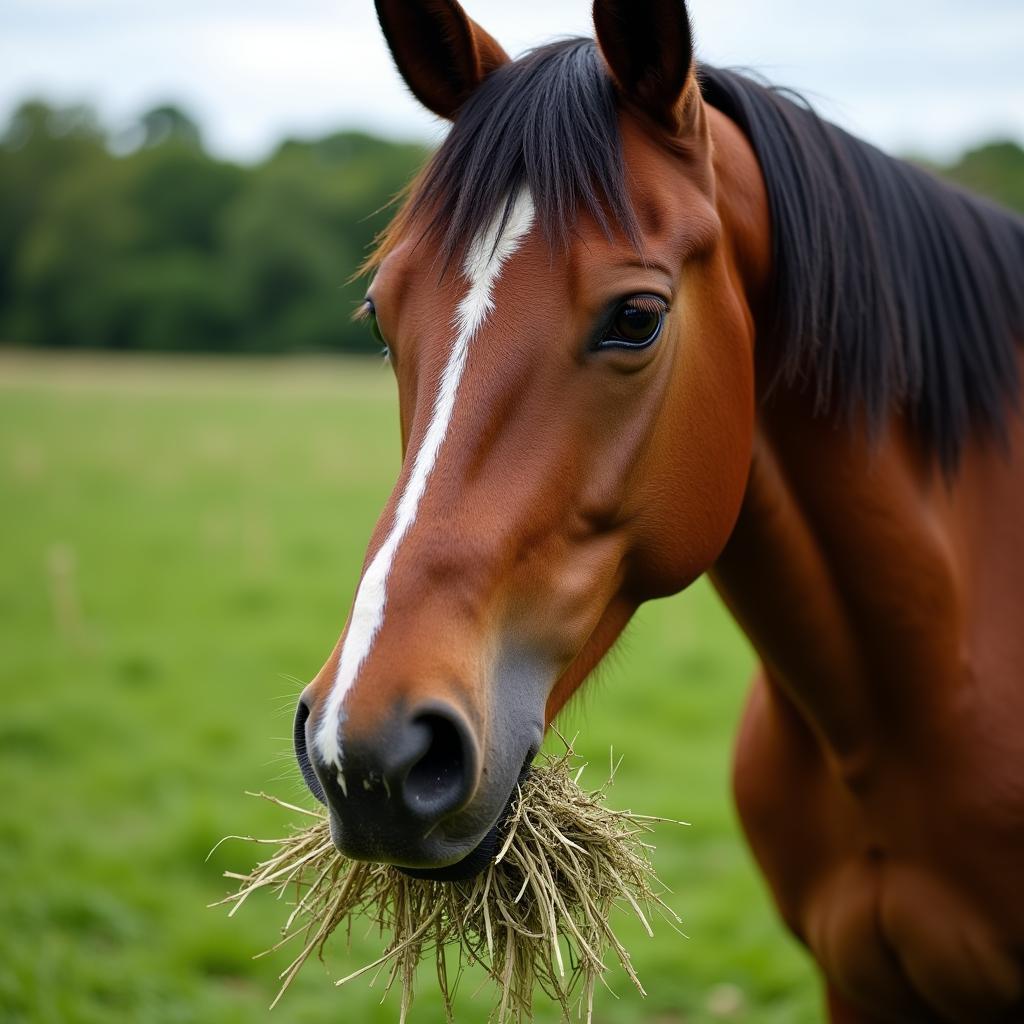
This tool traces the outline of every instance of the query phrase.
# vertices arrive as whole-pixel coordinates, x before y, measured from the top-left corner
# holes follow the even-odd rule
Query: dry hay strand
[[[604,801],[618,765],[601,788],[587,792],[578,784],[583,770],[569,744],[563,755],[540,757],[521,783],[504,827],[505,839],[493,862],[478,877],[465,881],[435,881],[412,878],[390,865],[352,861],[336,852],[325,812],[304,810],[259,793],[281,807],[310,816],[313,823],[277,840],[252,840],[278,848],[247,874],[225,873],[239,883],[238,890],[213,906],[231,905],[232,916],[258,890],[269,889],[280,898],[294,893],[294,904],[282,930],[282,939],[260,957],[298,940],[301,949],[281,974],[275,1006],[309,957],[315,953],[322,959],[326,941],[343,924],[350,940],[353,921],[361,916],[390,938],[381,957],[334,983],[339,987],[372,971],[385,974],[384,996],[398,983],[401,992],[400,1021],[405,1023],[412,1003],[417,964],[432,955],[449,1022],[453,1020],[453,998],[466,964],[479,963],[498,989],[491,1020],[498,1024],[531,1020],[533,993],[538,987],[559,1004],[567,1020],[574,1009],[589,1023],[597,981],[605,982],[609,950],[642,996],[646,994],[627,951],[610,924],[613,909],[630,910],[650,937],[652,915],[658,915],[675,928],[680,920],[661,898],[668,891],[654,873],[648,836],[662,819],[606,808]]]

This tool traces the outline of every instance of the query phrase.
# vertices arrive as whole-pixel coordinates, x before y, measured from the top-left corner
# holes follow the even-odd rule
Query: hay
[[[604,980],[609,949],[639,992],[645,994],[628,953],[610,925],[611,911],[620,906],[633,913],[650,936],[652,912],[675,926],[679,919],[660,898],[665,890],[654,874],[647,837],[659,819],[606,808],[603,803],[615,771],[602,788],[588,793],[579,786],[582,769],[568,744],[565,755],[540,758],[521,784],[505,827],[505,840],[494,861],[476,878],[458,883],[412,879],[393,866],[350,861],[334,850],[325,814],[266,799],[312,818],[314,823],[279,840],[255,840],[278,848],[248,874],[225,873],[240,883],[238,890],[214,906],[229,904],[233,915],[255,891],[268,888],[280,897],[294,892],[295,903],[282,929],[282,938],[267,954],[298,940],[302,948],[280,976],[282,983],[275,1006],[312,953],[322,957],[326,940],[344,924],[350,939],[353,920],[362,916],[390,938],[380,958],[334,983],[340,986],[372,971],[385,974],[385,995],[397,982],[401,990],[400,1022],[406,1021],[412,1001],[416,967],[428,955],[434,958],[438,983],[450,1022],[455,991],[466,963],[479,963],[497,986],[498,996],[492,1019],[498,1024],[531,1019],[532,995],[538,986],[560,1005],[567,1020],[574,1008],[590,1022],[596,983]]]

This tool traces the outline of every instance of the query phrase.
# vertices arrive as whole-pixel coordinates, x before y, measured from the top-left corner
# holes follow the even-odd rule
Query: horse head
[[[594,6],[597,41],[575,39],[544,46],[515,61],[454,2],[377,0],[379,19],[399,70],[416,98],[453,124],[449,135],[417,181],[371,262],[373,274],[362,315],[388,348],[398,387],[404,457],[400,476],[374,531],[348,622],[329,660],[301,696],[294,734],[300,767],[313,792],[328,805],[335,844],[351,857],[389,862],[436,877],[469,875],[487,863],[500,821],[550,722],[614,643],[641,602],[683,589],[713,563],[728,539],[740,507],[751,458],[754,418],[753,325],[740,261],[717,196],[709,112],[701,99],[685,5],[677,0],[598,0]]]

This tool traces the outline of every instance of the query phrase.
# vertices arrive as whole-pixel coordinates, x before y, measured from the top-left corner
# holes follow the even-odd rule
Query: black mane
[[[1017,407],[1019,386],[1015,343],[1024,340],[1024,219],[938,179],[918,167],[893,158],[818,117],[801,99],[730,72],[703,66],[700,79],[705,100],[736,122],[750,140],[765,178],[773,227],[774,319],[770,335],[782,346],[782,376],[787,383],[805,381],[814,389],[820,409],[864,410],[869,426],[877,428],[894,409],[902,408],[947,469],[952,468],[971,428],[1002,437],[1008,410]]]
[[[705,101],[734,120],[749,138],[765,178],[773,228],[774,322],[769,325],[769,342],[779,347],[782,380],[813,389],[820,410],[846,414],[863,409],[870,428],[878,428],[895,408],[905,409],[923,441],[951,469],[971,428],[999,435],[1019,393],[1015,341],[1024,339],[1024,219],[947,184],[915,166],[896,160],[819,118],[802,100],[733,72],[702,66],[699,77]],[[637,245],[639,236],[623,162],[615,90],[591,39],[571,39],[544,46],[494,72],[460,110],[453,128],[427,168],[410,202],[409,214],[428,213],[446,268],[525,185],[531,191],[540,225],[554,243],[564,243],[578,214],[588,212],[604,227],[618,226]]]

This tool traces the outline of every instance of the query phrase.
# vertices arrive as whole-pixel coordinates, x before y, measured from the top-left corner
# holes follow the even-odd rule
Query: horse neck
[[[770,343],[763,340],[757,324],[772,321],[768,283],[771,278],[770,220],[761,171],[745,137],[723,114],[710,110],[718,204],[729,247],[757,333],[758,418],[748,487],[736,528],[710,577],[756,649],[769,676],[801,710],[806,721],[840,760],[855,765],[878,735],[878,721],[921,706],[912,690],[937,686],[957,662],[960,604],[951,531],[955,512],[947,483],[929,458],[919,450],[899,417],[873,441],[862,424],[840,424],[816,414],[811,397],[798,389],[765,392],[777,369]]]
[[[864,424],[819,416],[806,390],[767,387],[778,378],[778,358],[764,325],[772,322],[770,221],[760,169],[743,134],[723,115],[710,111],[718,202],[729,251],[749,308],[756,338],[757,426],[747,491],[733,535],[710,576],[759,654],[767,676],[852,777],[870,764],[883,736],[899,736],[902,747],[943,707],[955,707],[964,683],[982,673],[998,699],[1018,699],[1019,675],[998,666],[1018,663],[1024,651],[1018,627],[1024,558],[1016,541],[1024,512],[1024,416],[1009,417],[1005,448],[980,431],[968,436],[955,477],[945,477],[932,454],[923,450],[902,416],[893,415],[873,439]],[[1019,379],[1024,382],[1024,337],[1018,348]]]

